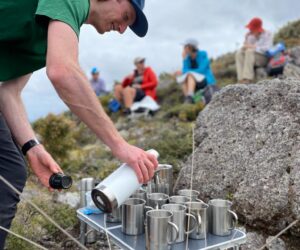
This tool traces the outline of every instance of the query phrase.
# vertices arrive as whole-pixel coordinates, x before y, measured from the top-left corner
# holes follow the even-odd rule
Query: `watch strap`
[[[26,156],[27,152],[33,147],[40,144],[38,140],[36,139],[32,139],[28,141],[22,146],[22,148],[21,149],[24,156]]]

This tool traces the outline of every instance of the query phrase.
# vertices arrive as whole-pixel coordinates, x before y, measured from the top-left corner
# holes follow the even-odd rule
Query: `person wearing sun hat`
[[[135,172],[140,183],[145,183],[152,178],[158,163],[155,157],[141,149],[130,144],[123,139],[102,107],[79,64],[78,55],[78,48],[80,28],[84,23],[92,25],[100,35],[113,30],[123,35],[128,26],[137,35],[141,37],[146,35],[148,28],[148,23],[143,11],[145,0],[15,0],[11,1],[0,0],[1,17],[0,28],[0,174],[22,193],[27,177],[26,165],[22,155],[26,156],[33,173],[46,188],[50,188],[49,183],[50,176],[54,173],[62,172],[62,170],[52,157],[37,140],[34,132],[27,118],[21,97],[21,93],[33,72],[46,66],[46,73],[59,96],[76,116],[90,128],[93,133],[109,147],[115,157],[131,166]],[[1,196],[0,209],[0,226],[9,229],[16,212],[19,195],[12,191],[0,180],[0,192]],[[0,250],[4,249],[7,233],[0,229]],[[23,150],[20,154],[19,146]],[[42,97],[37,96],[37,101]]]
[[[255,67],[264,67],[268,64],[268,59],[266,55],[266,51],[272,47],[273,43],[273,36],[271,32],[264,29],[263,26],[263,21],[259,18],[255,16],[245,27],[250,30],[245,37],[244,43],[241,49],[237,52],[235,57],[236,61],[237,75],[238,81],[241,83],[249,83],[253,81],[255,77]]]

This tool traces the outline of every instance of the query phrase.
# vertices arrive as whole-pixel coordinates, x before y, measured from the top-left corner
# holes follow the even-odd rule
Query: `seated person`
[[[208,85],[214,85],[216,81],[210,68],[210,61],[208,57],[207,52],[198,49],[198,44],[197,40],[193,39],[189,39],[184,43],[183,56],[183,67],[182,71],[176,72],[178,82],[183,84],[182,88],[185,99],[185,103],[193,103],[193,97],[194,93],[198,90],[203,89]]]
[[[134,61],[136,68],[132,75],[127,76],[123,81],[121,85],[120,84],[115,86],[114,91],[115,98],[124,105],[125,109],[124,110],[124,114],[129,115],[131,112],[130,108],[134,102],[140,101],[146,96],[150,96],[155,100],[157,99],[156,92],[156,88],[158,83],[156,75],[150,67],[145,67],[145,58],[138,57]]]
[[[107,93],[104,80],[100,78],[100,73],[98,69],[99,68],[94,67],[93,69],[92,67],[91,74],[92,78],[90,79],[90,83],[93,89],[97,96],[102,96],[107,94]]]
[[[266,51],[272,47],[273,41],[273,36],[271,32],[263,29],[263,21],[259,18],[253,18],[246,27],[250,30],[245,36],[245,40],[243,46],[236,54],[236,62],[237,74],[238,82],[243,83],[249,83],[254,80],[255,76],[255,66],[260,67],[264,67],[268,64],[268,59],[266,55]]]

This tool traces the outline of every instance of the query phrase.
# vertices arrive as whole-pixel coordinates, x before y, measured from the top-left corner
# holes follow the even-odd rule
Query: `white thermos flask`
[[[96,206],[104,212],[111,213],[113,209],[119,207],[127,199],[138,189],[143,185],[139,183],[137,176],[133,169],[128,165],[124,163],[116,170],[110,175],[97,185],[92,191],[91,195],[94,202]],[[159,157],[159,153],[155,149],[151,149],[146,152],[153,154],[157,158]]]

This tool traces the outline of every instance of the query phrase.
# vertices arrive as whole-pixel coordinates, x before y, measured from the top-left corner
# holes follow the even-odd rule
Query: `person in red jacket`
[[[158,83],[156,75],[153,70],[149,67],[145,67],[145,58],[137,57],[134,61],[136,68],[133,73],[125,78],[121,84],[115,86],[114,93],[115,97],[119,102],[123,104],[125,108],[123,113],[128,116],[131,112],[130,108],[134,102],[140,101],[146,96],[150,96],[155,100],[157,99],[156,92],[156,88]]]

